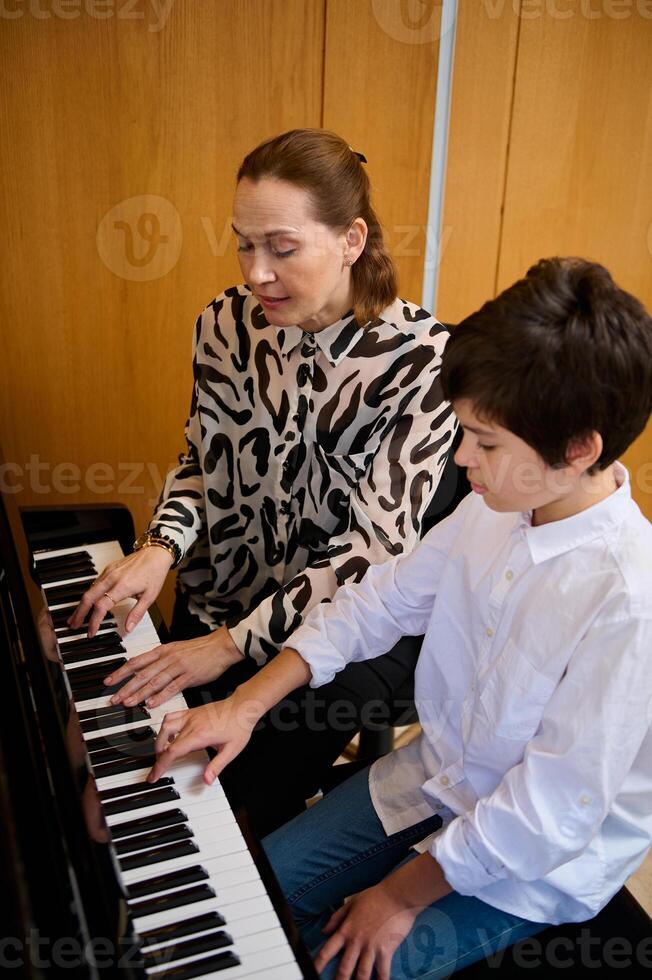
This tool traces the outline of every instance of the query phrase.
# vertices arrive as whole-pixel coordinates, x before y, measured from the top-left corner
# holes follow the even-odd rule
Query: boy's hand
[[[239,697],[237,691],[228,699],[192,709],[165,714],[156,742],[157,761],[146,779],[150,782],[157,782],[175,761],[194,751],[211,747],[217,750],[218,754],[207,766],[204,773],[204,781],[210,785],[230,761],[234,759],[246,745],[257,722],[264,712],[264,705],[249,698]]]
[[[116,684],[128,677],[132,678],[111,699],[111,704],[123,704],[129,707],[144,701],[149,708],[156,707],[186,688],[208,683],[220,677],[226,669],[243,658],[226,627],[222,626],[208,635],[189,640],[165,644],[131,659],[120,668],[105,678],[104,684]]]
[[[334,956],[342,952],[342,957],[335,980],[350,980],[357,965],[356,980],[369,980],[375,968],[377,980],[390,980],[392,955],[410,932],[417,915],[451,891],[440,866],[429,853],[423,853],[404,864],[377,885],[356,895],[334,913],[323,931],[331,935],[315,959],[315,967],[320,972]]]
[[[336,980],[350,980],[354,975],[357,980],[370,980],[373,974],[379,980],[390,980],[391,963],[394,952],[408,935],[421,908],[407,908],[393,897],[387,880],[354,896],[332,915],[324,930],[330,937],[315,958],[315,966],[319,974],[336,954],[342,953]]]

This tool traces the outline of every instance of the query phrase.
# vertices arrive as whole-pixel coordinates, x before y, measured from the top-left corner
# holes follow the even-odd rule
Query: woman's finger
[[[108,684],[118,683],[135,672],[147,667],[158,660],[163,649],[161,645],[147,652],[132,658],[125,664],[106,677],[103,683]]]
[[[141,620],[155,599],[155,595],[151,591],[147,590],[139,598],[135,606],[130,611],[127,616],[125,623],[125,629],[127,633],[132,632],[135,627]]]
[[[114,609],[117,604],[124,596],[117,595],[106,591],[94,602],[93,609],[88,625],[88,637],[93,638],[96,634],[106,614]]]
[[[159,692],[151,696],[147,696],[145,703],[148,708],[154,708],[159,706],[174,697],[182,691],[185,685],[181,679],[183,675],[180,674]]]
[[[168,661],[164,661],[159,670],[155,667],[145,672],[141,672],[133,682],[139,681],[139,687],[131,693],[126,689],[131,685],[127,685],[119,693],[126,692],[121,702],[130,707],[140,701],[146,702],[169,685],[175,682],[175,678],[182,678],[184,674],[184,669],[183,665]]]

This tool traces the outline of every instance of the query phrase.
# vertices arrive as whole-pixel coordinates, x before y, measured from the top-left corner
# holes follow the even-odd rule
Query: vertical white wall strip
[[[428,216],[426,228],[426,242],[422,296],[422,304],[425,309],[436,313],[443,214],[444,195],[453,77],[454,55],[458,8],[457,0],[443,0],[441,20],[440,37],[430,179]]]

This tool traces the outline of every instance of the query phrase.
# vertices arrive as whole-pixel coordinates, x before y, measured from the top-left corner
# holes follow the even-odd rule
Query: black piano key
[[[91,682],[76,684],[71,684],[74,702],[80,702],[105,697],[111,696],[127,684],[130,678],[126,678],[118,683],[110,685],[104,685],[103,683]]]
[[[58,568],[53,566],[50,570],[41,569],[37,567],[37,576],[40,583],[44,586],[53,583],[62,583],[70,580],[86,578],[94,575],[95,570],[92,563],[86,562],[68,566],[65,568]]]
[[[78,582],[60,586],[46,587],[44,590],[46,601],[49,607],[60,605],[67,603],[78,603],[81,599],[83,595],[93,582],[94,578],[88,578]]]
[[[151,716],[147,710],[141,707],[129,708],[119,708],[119,706],[108,706],[103,708],[84,710],[78,712],[82,730],[85,734],[90,732],[112,727],[125,726],[134,722],[143,720],[149,720]],[[82,715],[86,717],[82,719]]]
[[[209,886],[201,885],[194,888],[187,888],[180,891],[173,891],[153,899],[130,903],[130,912],[137,918],[166,911],[175,908],[182,908],[215,897],[215,891]],[[229,945],[228,942],[220,945]],[[172,958],[181,958],[177,956]]]
[[[67,639],[75,637],[81,637],[86,635],[88,631],[88,624],[74,629],[69,627],[64,628],[60,627],[56,627],[56,636],[57,640]],[[62,610],[67,613],[68,618],[71,614],[71,610]],[[105,633],[97,634],[96,638],[106,635]],[[61,648],[65,650],[65,645]]]
[[[120,634],[114,631],[99,634],[92,638],[86,637],[81,637],[65,644],[65,651],[83,651],[96,648],[101,649],[116,643],[120,644],[122,641]]]
[[[35,564],[37,568],[45,567],[45,568],[78,561],[83,560],[91,562],[93,561],[89,552],[84,550],[65,554],[56,555],[40,558],[37,553],[35,557]]]
[[[115,657],[98,664],[81,664],[77,666],[71,666],[67,671],[70,682],[74,685],[89,680],[101,680],[119,667],[127,663],[127,659],[123,657]]]
[[[219,931],[179,942],[162,948],[144,953],[144,964],[146,968],[160,965],[204,952],[210,951],[233,945],[233,939],[227,932]]]
[[[136,882],[127,887],[127,895],[129,900],[137,899],[153,894],[207,879],[209,875],[208,871],[200,865],[194,865],[189,867],[150,878],[144,881]],[[111,828],[112,835],[115,829]]]
[[[106,802],[103,807],[106,814],[111,815],[124,812],[128,812],[150,806],[158,805],[180,799],[179,793],[172,787],[163,787],[160,789],[151,791],[122,797]]]
[[[127,751],[131,751],[135,752],[141,744],[149,742],[156,737],[155,731],[149,726],[143,726],[141,727],[132,729],[125,732],[114,733],[86,740],[85,745],[88,752],[91,753],[107,748],[115,748],[124,747]]]
[[[187,814],[177,807],[158,814],[139,818],[113,825],[110,829],[111,836],[114,841],[123,837],[180,823],[188,820]]]
[[[126,652],[120,635],[114,631],[99,634],[92,638],[82,636],[61,645],[61,651],[65,662],[67,658],[71,658],[75,655],[83,656],[90,655],[102,656],[104,651],[111,652],[115,650],[119,652]]]
[[[230,951],[218,954],[194,961],[185,965],[159,971],[155,975],[158,980],[187,980],[224,969],[240,965],[240,959]]]
[[[107,788],[98,792],[98,795],[101,800],[109,800],[120,797],[137,795],[143,792],[174,785],[174,779],[171,777],[161,777],[157,782],[153,783],[141,782]]]
[[[130,903],[130,911],[135,918],[163,912],[173,908],[179,908],[215,897],[215,892],[213,888],[207,885],[200,885],[193,888],[188,888],[163,895],[156,898]],[[220,945],[229,945],[229,943],[224,943]],[[181,958],[180,955],[172,958]]]
[[[178,922],[174,922],[147,930],[139,934],[143,946],[149,946],[171,941],[174,939],[213,929],[220,928],[226,924],[221,914],[215,911],[211,911]]]
[[[184,856],[198,854],[199,846],[193,840],[183,840],[183,841],[153,848],[120,859],[120,866],[124,872]]]
[[[114,843],[115,850],[118,855],[123,855],[178,841],[188,840],[194,836],[194,831],[186,824],[182,823],[168,827],[160,828],[151,832],[138,834],[132,837],[127,837]]]
[[[75,665],[82,665],[95,663],[101,659],[119,655],[126,652],[125,647],[121,644],[115,644],[102,648],[93,649],[86,652],[74,652],[68,653],[65,645],[60,647],[62,652],[61,656],[65,667],[74,669]],[[107,673],[110,671],[107,665]]]
[[[130,747],[127,743],[112,747],[108,747],[94,751],[91,755],[91,764],[95,767],[111,762],[115,762],[129,758],[136,760],[155,755],[155,740],[152,739],[137,746]]]
[[[52,619],[55,629],[68,627],[68,620],[72,615],[74,611],[74,606],[72,601],[67,608],[54,610],[50,609],[50,615]],[[101,623],[115,625],[116,621],[114,615],[108,611]]]
[[[129,720],[134,721],[146,720],[151,717],[145,708],[138,706],[135,708],[127,708],[117,705],[109,705],[93,709],[84,709],[77,712],[79,720],[83,722],[97,718],[117,714],[128,715],[133,712],[136,716],[132,718],[125,717],[124,724],[127,724]]]
[[[125,757],[121,759],[104,763],[96,763],[91,759],[94,774],[97,779],[120,774],[123,774],[143,768],[152,768],[156,760],[156,753],[150,755],[139,757]]]

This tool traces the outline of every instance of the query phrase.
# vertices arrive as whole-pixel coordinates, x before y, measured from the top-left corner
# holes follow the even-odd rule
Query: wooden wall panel
[[[367,157],[376,208],[399,273],[400,295],[420,303],[424,261],[430,165],[436,86],[439,30],[441,25],[441,0],[415,3],[395,0],[327,0],[323,127],[337,131]]]
[[[119,3],[110,19],[96,19],[80,3],[77,16],[64,19],[45,3],[36,5],[44,16],[32,16],[30,4],[14,5],[20,16],[2,20],[0,107],[2,115],[1,168],[5,177],[0,216],[7,246],[2,271],[0,442],[10,467],[2,472],[6,484],[23,487],[21,502],[51,504],[118,500],[130,505],[139,527],[145,525],[159,482],[182,445],[182,428],[190,397],[192,326],[201,306],[240,276],[229,232],[235,170],[244,153],[265,137],[294,126],[319,125],[322,96],[324,0],[240,0],[235,3],[173,3],[163,24],[155,21],[153,4],[129,5],[130,17],[121,16]]]
[[[459,6],[455,53],[437,308],[437,314],[443,322],[457,323],[494,294],[499,252],[502,212],[519,22],[514,4],[472,4],[461,2]]]
[[[500,290],[522,275],[530,264],[542,256],[576,254],[603,262],[622,286],[637,295],[652,309],[652,19],[641,15],[638,4],[613,6],[617,18],[608,14],[612,6],[593,4],[593,18],[582,14],[589,6],[576,4],[572,16],[563,19],[539,9],[539,15],[522,20],[520,36],[498,284]],[[634,495],[648,516],[652,519],[652,425],[625,456],[632,473]]]

